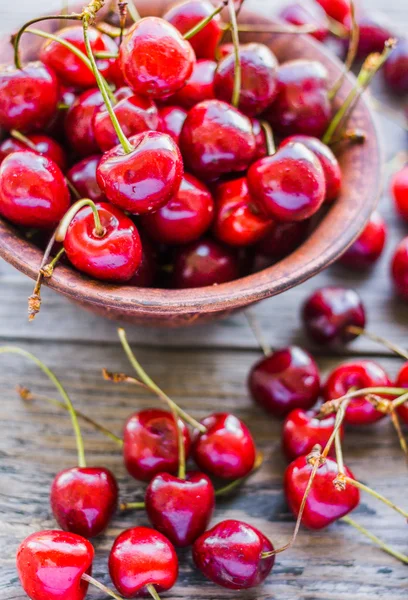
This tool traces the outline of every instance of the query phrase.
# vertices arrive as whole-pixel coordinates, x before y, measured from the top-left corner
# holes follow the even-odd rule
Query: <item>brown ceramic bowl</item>
[[[341,195],[301,247],[280,262],[260,272],[222,285],[185,290],[144,289],[106,284],[88,278],[66,266],[59,266],[47,285],[87,309],[104,316],[146,325],[179,326],[208,321],[225,316],[236,310],[271,296],[279,294],[305,281],[335,261],[360,234],[376,204],[380,189],[381,159],[377,135],[370,108],[363,98],[352,116],[349,126],[363,129],[368,136],[365,144],[348,148],[341,157],[344,182]],[[269,45],[280,61],[301,58],[320,60],[327,68],[333,82],[341,73],[342,65],[329,51],[309,37],[302,35],[252,33],[240,36],[243,41],[257,40]],[[0,256],[34,280],[41,260],[41,252],[18,234],[10,224],[0,220]],[[138,1],[142,14],[162,14],[169,0]],[[242,11],[240,21],[261,26],[271,25],[272,21],[259,15]],[[39,40],[26,34],[23,46],[25,59],[35,55]],[[12,60],[9,39],[0,42],[2,61]],[[339,95],[340,102],[346,96],[355,82],[354,76],[348,76]]]

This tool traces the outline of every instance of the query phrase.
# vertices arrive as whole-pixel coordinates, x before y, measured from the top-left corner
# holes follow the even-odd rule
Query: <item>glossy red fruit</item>
[[[322,7],[328,16],[344,24],[350,16],[351,12],[351,9],[349,0],[317,0],[318,4]]]
[[[397,247],[392,259],[391,270],[392,279],[395,287],[401,297],[407,300],[408,298],[408,237],[405,237]]]
[[[284,417],[295,408],[309,409],[316,403],[320,393],[320,376],[318,367],[312,356],[300,347],[291,346],[272,353],[268,356],[263,358],[255,364],[250,373],[248,383],[251,394],[254,400],[275,417]]]
[[[123,453],[125,465],[130,475],[140,481],[149,481],[158,474],[164,472],[176,475],[178,468],[178,434],[172,413],[158,409],[146,409],[133,414],[127,421],[124,429],[123,446]],[[189,432],[183,421],[179,420],[179,425],[183,428],[183,433],[186,458],[189,454],[191,445]]]
[[[239,51],[241,66],[241,90],[238,108],[245,114],[253,117],[263,112],[273,101],[276,97],[278,92],[277,73],[278,62],[275,56],[266,45],[258,43],[250,43],[240,46]],[[235,54],[229,54],[220,61],[214,79],[214,86],[215,96],[219,99],[231,103],[234,88],[235,68]]]
[[[302,409],[293,409],[287,416],[283,425],[282,434],[282,449],[287,459],[291,461],[300,456],[307,455],[312,451],[314,446],[318,443],[324,449],[334,430],[335,424],[335,415],[322,419],[317,419],[316,416],[319,411],[314,410],[306,411]],[[340,431],[342,438],[344,433],[342,427]]]
[[[256,149],[256,143],[250,119],[227,103],[217,100],[209,100],[196,105],[188,114],[180,135],[180,146],[186,165],[194,174],[204,179],[211,179],[230,172],[239,172],[247,169],[254,157]]]
[[[338,474],[338,466],[335,460],[328,457],[325,463],[318,470],[308,497],[302,519],[302,524],[309,529],[318,530],[323,529],[352,511],[358,506],[360,499],[360,491],[355,487],[349,484],[345,490],[338,491],[333,483]],[[301,456],[292,462],[286,469],[284,479],[284,489],[286,500],[295,517],[298,516],[300,507],[313,467],[308,461],[306,456]],[[354,476],[349,469],[345,468],[345,475],[354,480]]]
[[[24,132],[29,132],[43,129],[56,114],[59,97],[58,82],[54,72],[41,62],[26,64],[23,69],[17,69],[10,65],[4,65],[0,67],[0,127],[9,130],[14,129]]]
[[[185,0],[187,1],[175,3],[162,17],[170,22],[179,31],[183,34],[188,32],[205,18],[211,15],[214,11],[214,5],[208,0]],[[189,40],[195,52],[198,59],[215,59],[217,46],[222,36],[222,32],[221,19],[220,15],[216,15],[201,31]]]
[[[393,51],[385,64],[383,72],[385,82],[388,88],[394,93],[403,95],[408,93],[408,39],[399,39],[396,47]]]
[[[387,235],[387,227],[385,221],[376,210],[371,216],[369,221],[359,238],[353,244],[342,256],[339,262],[351,269],[362,270],[369,268],[379,259],[383,252],[385,246]]]
[[[393,195],[396,208],[400,216],[408,223],[408,163],[400,170],[395,174],[392,180],[391,186],[391,190]]]
[[[116,539],[111,550],[109,558],[109,570],[112,581],[120,594],[127,598],[133,598],[141,593],[146,593],[146,586],[150,584],[155,586],[158,591],[170,589],[175,584],[178,574],[178,559],[172,544],[161,533],[146,527],[136,527],[127,530],[120,534]]]
[[[262,212],[270,218],[285,222],[300,221],[307,219],[317,212],[325,199],[326,191],[325,176],[317,156],[302,144],[292,143],[281,148],[273,155],[260,159],[251,166],[248,172],[248,186],[251,196]]]
[[[179,139],[182,128],[187,117],[188,111],[178,106],[164,106],[159,109],[159,121],[157,130],[163,133],[170,135],[177,144],[179,144]]]
[[[229,282],[239,277],[239,265],[236,255],[228,248],[212,240],[204,238],[200,240],[192,243],[178,251],[175,257],[173,265],[173,274],[172,279],[173,287],[182,289],[209,286]]]
[[[192,452],[194,460],[202,471],[223,479],[236,479],[247,476],[253,468],[256,456],[256,449],[254,440],[248,428],[240,419],[229,413],[215,413],[200,421],[207,429],[206,433],[196,432],[193,441]]]
[[[141,233],[142,247],[142,257],[141,262],[136,272],[127,283],[127,285],[137,287],[152,287],[156,278],[157,270],[158,269],[156,253],[152,243],[147,237]]]
[[[63,143],[64,141],[64,127],[66,112],[72,106],[76,99],[76,91],[71,87],[59,86],[59,99],[57,109],[53,118],[49,121],[44,130],[45,133],[55,139]]]
[[[106,529],[116,509],[118,500],[118,487],[114,475],[106,468],[72,468],[60,472],[55,478],[52,485],[50,498],[52,510],[55,518],[62,529],[89,538],[97,536]]]
[[[289,255],[300,246],[302,242],[306,239],[310,224],[308,220],[290,223],[275,223],[273,227],[256,246],[256,250],[263,256],[274,259],[279,259]]]
[[[213,219],[214,211],[214,201],[208,188],[192,175],[185,174],[183,178],[178,192],[166,205],[154,213],[144,216],[141,221],[144,228],[153,240],[166,244],[184,244],[192,242],[200,238],[209,228]]]
[[[91,574],[94,551],[93,546],[85,539],[75,534],[59,531],[50,530],[35,533],[26,538],[20,545],[17,551],[16,561],[18,575],[22,586],[27,595],[33,600],[83,600],[87,594],[88,583],[81,579],[83,574]]]
[[[83,159],[71,167],[67,173],[67,177],[78,192],[82,198],[88,198],[95,202],[101,202],[106,201],[106,197],[102,192],[96,180],[96,171],[102,155],[92,155]]]
[[[358,336],[347,329],[351,326],[364,328],[366,323],[365,310],[359,295],[354,290],[340,287],[329,286],[318,289],[307,298],[303,306],[302,313],[303,324],[308,335],[314,342],[320,345],[341,345],[349,343]]]
[[[385,43],[388,39],[395,37],[391,24],[387,23],[387,19],[384,19],[384,15],[371,11],[358,18],[359,33],[358,55],[361,59],[372,53],[383,51]],[[351,20],[348,20],[346,24],[350,26]]]
[[[214,91],[214,77],[217,66],[216,62],[212,60],[203,59],[197,61],[194,66],[192,74],[184,86],[177,92],[169,98],[169,103],[181,106],[188,110],[200,102],[213,99],[215,98]]]
[[[25,150],[13,153],[6,157],[0,165],[0,214],[15,224],[27,227],[46,229],[51,229],[56,226],[67,210],[70,204],[70,195],[63,174],[57,165],[50,159],[30,151]]]
[[[312,26],[317,30],[310,34],[322,43],[327,37],[329,33],[329,22],[326,13],[319,5],[312,1],[304,0],[302,3],[295,2],[284,7],[279,14],[280,18],[289,23],[296,26]]]
[[[392,383],[383,368],[375,362],[370,360],[356,360],[351,362],[343,363],[331,372],[323,388],[323,396],[326,401],[334,400],[343,396],[352,389],[362,389],[372,387],[390,387]],[[366,425],[379,421],[387,415],[377,410],[364,395],[351,400],[346,410],[345,422],[352,425]]]
[[[270,552],[274,550],[272,543],[259,531],[253,527],[243,522],[234,520],[227,520],[218,524],[195,541],[193,548],[193,558],[196,566],[206,577],[216,584],[229,589],[238,590],[251,588],[260,585],[270,573],[275,561],[275,555],[263,559],[261,554]]]
[[[396,384],[397,387],[408,388],[408,362],[403,365],[397,377]],[[405,424],[408,424],[408,401],[398,407],[397,410],[399,416]]]
[[[185,547],[191,545],[207,528],[212,516],[215,505],[215,494],[213,485],[210,479],[205,475],[196,471],[187,473],[186,478],[182,479],[166,473],[159,474],[151,481],[146,491],[145,501],[147,514],[153,526],[163,534],[177,547]]]
[[[256,148],[254,157],[254,161],[267,156],[268,152],[265,133],[263,129],[259,120],[254,118],[250,120],[252,124],[253,133],[255,137],[256,144]]]
[[[68,111],[65,118],[65,135],[69,145],[76,154],[83,157],[99,153],[100,150],[95,137],[93,125],[94,116],[99,107],[103,104],[103,99],[98,89],[91,89],[81,94],[76,100]]]
[[[95,231],[95,223],[93,213],[90,207],[86,206],[77,213],[69,225],[64,241],[65,252],[69,260],[77,269],[86,274],[97,279],[115,282],[126,282],[133,276],[141,263],[142,253],[141,241],[135,225],[120,209],[107,203],[98,203],[97,207],[102,227],[104,228],[104,236],[99,236]]]
[[[30,134],[26,136],[34,146],[35,145],[38,153],[54,161],[62,171],[65,171],[67,159],[65,151],[60,144],[48,136],[41,134]],[[0,164],[4,159],[5,157],[14,152],[28,150],[33,151],[33,149],[27,146],[27,144],[12,137],[8,137],[0,145]]]
[[[163,19],[155,17],[146,17],[133,25],[125,36],[120,47],[120,66],[127,82],[135,92],[147,96],[158,98],[172,94],[181,88],[191,76],[195,60],[195,54],[189,42],[184,39],[176,28]]]
[[[182,180],[183,172],[183,161],[179,150],[175,142],[170,136],[157,132],[147,131],[132,137],[129,140],[133,147],[132,151],[127,155],[121,146],[116,146],[103,155],[97,169],[97,181],[101,189],[112,203],[133,214],[144,214],[155,211],[168,203],[178,191]]]

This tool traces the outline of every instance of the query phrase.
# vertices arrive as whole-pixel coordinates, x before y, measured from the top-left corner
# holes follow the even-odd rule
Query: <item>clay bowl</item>
[[[368,137],[364,145],[351,147],[342,154],[341,162],[344,178],[342,194],[316,227],[305,243],[289,256],[273,266],[255,274],[218,286],[186,290],[141,289],[123,286],[110,285],[92,280],[65,266],[59,266],[47,285],[87,309],[104,316],[139,324],[172,327],[208,321],[227,316],[234,311],[266,298],[282,293],[315,275],[336,260],[360,234],[376,204],[380,188],[381,159],[377,134],[370,109],[365,100],[361,99],[349,125],[363,129]],[[321,61],[329,71],[331,80],[336,80],[343,66],[331,53],[308,36],[281,34],[250,33],[241,36],[242,41],[256,40],[268,44],[281,62],[302,57]],[[10,224],[0,220],[0,256],[34,280],[41,260],[41,252],[27,241],[21,238]],[[162,14],[169,0],[137,1],[142,14]],[[241,22],[267,26],[274,22],[260,15],[242,11]],[[25,35],[24,58],[35,56],[39,41],[33,36]],[[0,42],[2,61],[12,61],[9,39]],[[339,95],[339,101],[343,100],[355,82],[355,77],[348,76]]]

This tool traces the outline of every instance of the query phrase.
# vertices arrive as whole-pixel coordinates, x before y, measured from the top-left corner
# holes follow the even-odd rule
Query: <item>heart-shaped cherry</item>
[[[164,106],[159,108],[159,122],[157,130],[163,133],[170,135],[178,145],[181,131],[187,117],[188,111],[178,106]]]
[[[100,202],[107,201],[99,186],[96,179],[96,171],[102,155],[97,155],[92,155],[85,158],[72,166],[67,173],[67,177],[78,192],[82,198],[88,198],[95,202]]]
[[[383,72],[385,83],[392,92],[402,95],[408,93],[408,39],[399,39],[397,46],[393,51],[385,64]]]
[[[400,242],[395,251],[392,259],[391,270],[392,280],[397,291],[403,299],[408,300],[408,236]]]
[[[167,100],[172,104],[178,105],[188,110],[200,102],[215,98],[214,91],[214,77],[217,67],[217,63],[212,60],[201,59],[197,61],[194,66],[193,71],[190,77],[182,88]]]
[[[318,411],[314,410],[306,411],[302,409],[295,409],[288,414],[283,425],[282,434],[282,448],[284,453],[288,460],[292,461],[298,457],[309,454],[317,444],[324,448],[328,442],[335,428],[335,416],[329,416],[323,419],[317,418]],[[340,428],[340,433],[343,437],[343,428]]]
[[[406,165],[394,175],[391,186],[391,190],[394,198],[395,205],[399,214],[404,221],[408,222],[408,165]]]
[[[397,377],[396,384],[397,387],[408,388],[408,362],[403,365],[403,366],[399,372]],[[408,401],[398,407],[397,410],[398,414],[405,424],[408,424]]]
[[[327,37],[329,33],[329,23],[325,11],[318,5],[314,2],[304,0],[301,2],[295,2],[284,7],[279,14],[280,18],[289,23],[296,26],[303,26],[307,25],[315,28],[315,31],[310,34],[322,43]]]
[[[102,96],[98,89],[91,89],[81,94],[76,100],[67,112],[64,125],[66,138],[70,146],[77,155],[84,157],[99,153],[100,150],[95,138],[93,123],[94,115],[103,102]]]
[[[279,259],[289,255],[300,246],[306,238],[310,223],[307,219],[303,221],[288,223],[275,223],[273,227],[256,246],[256,251],[263,256],[274,259]]]
[[[18,132],[14,132],[15,137],[6,138],[0,145],[0,163],[10,154],[17,151],[30,150],[38,153],[54,161],[62,171],[65,171],[67,162],[67,157],[65,152],[61,145],[53,139],[46,135],[42,134],[31,134],[24,136]]]
[[[371,216],[369,221],[360,236],[340,258],[339,262],[351,269],[362,270],[369,268],[379,259],[383,252],[385,246],[387,235],[387,227],[385,221],[376,210]]]

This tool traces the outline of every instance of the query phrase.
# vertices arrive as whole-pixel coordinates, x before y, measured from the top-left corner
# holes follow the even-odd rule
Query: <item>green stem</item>
[[[401,427],[399,416],[395,410],[391,410],[390,416],[395,430],[397,434],[400,444],[400,446],[405,456],[406,460],[408,460],[408,445]]]
[[[396,354],[400,356],[406,360],[408,360],[408,351],[407,351],[395,344],[382,337],[367,331],[362,328],[354,326],[350,326],[346,329],[351,333],[358,335],[363,335],[369,339],[384,346]]]
[[[118,58],[119,54],[118,53],[104,52],[95,52],[94,55],[95,59],[114,59]]]
[[[152,584],[148,584],[146,587],[146,588],[154,600],[160,600],[160,597],[156,590]]]
[[[130,502],[128,503],[121,503],[120,505],[120,509],[121,511],[134,510],[141,510],[145,508],[145,502]]]
[[[101,223],[98,210],[94,202],[90,199],[81,199],[76,202],[70,207],[61,220],[55,234],[55,241],[60,242],[64,242],[67,231],[70,224],[75,216],[83,207],[88,206],[90,207],[93,213],[95,225],[94,233],[99,237],[103,237],[106,233],[104,228]]]
[[[188,31],[183,36],[185,40],[189,40],[197,34],[209,24],[215,16],[222,12],[222,10],[228,5],[228,0],[224,0],[211,14],[204,18],[192,28]]]
[[[62,247],[57,253],[55,257],[48,264],[44,266],[43,270],[46,271],[46,270],[50,270],[50,274],[45,275],[47,278],[52,276],[52,271],[53,273],[54,268],[60,259],[63,254],[65,253],[65,249]]]
[[[273,156],[276,152],[276,147],[272,128],[269,123],[268,124],[265,120],[261,120],[260,123],[265,135],[266,144],[268,156]]]
[[[408,392],[404,392],[400,397],[392,401],[392,409],[394,409],[408,401]]]
[[[237,108],[239,105],[241,90],[241,77],[242,79],[241,66],[238,27],[235,8],[234,4],[234,0],[228,0],[228,6],[231,25],[231,32],[234,49],[234,59],[235,63],[233,92],[231,104]]]
[[[132,19],[135,23],[142,19],[138,11],[134,2],[134,0],[128,0],[127,10]]]
[[[122,597],[117,594],[112,590],[89,575],[85,573],[83,573],[81,577],[81,579],[85,581],[91,585],[95,587],[107,595],[116,600],[124,600]]]
[[[341,87],[345,77],[352,67],[357,55],[360,36],[360,29],[356,19],[354,2],[351,0],[350,4],[350,8],[352,25],[350,38],[348,52],[343,70],[340,76],[328,93],[329,100],[333,101]]]
[[[33,142],[26,136],[17,130],[13,129],[11,130],[10,131],[10,135],[15,139],[26,145],[29,148],[35,152],[38,152],[38,149],[34,142]]]
[[[408,519],[408,512],[407,512],[396,505],[386,497],[370,488],[364,484],[353,479],[349,477],[345,476],[344,479],[345,483],[347,483],[369,494],[378,500],[382,502],[392,509],[400,514],[406,519]]]

